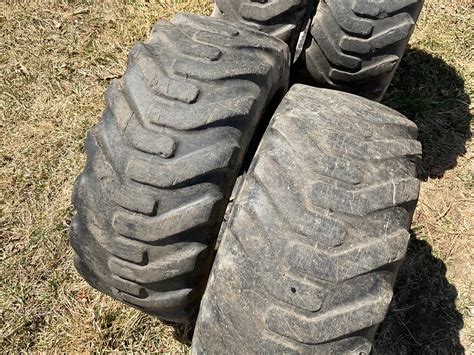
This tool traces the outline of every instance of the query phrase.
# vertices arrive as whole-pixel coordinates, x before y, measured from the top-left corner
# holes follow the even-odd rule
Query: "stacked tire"
[[[312,0],[273,0],[269,1],[263,0],[216,0],[213,16],[235,22],[243,24],[247,26],[269,34],[284,41],[289,47],[291,53],[294,54],[301,31],[304,29],[313,8],[312,4]]]
[[[281,96],[287,91],[289,70],[289,52],[284,43],[265,34],[237,25],[230,25],[224,21],[189,15],[178,15],[170,22],[157,22],[148,42],[135,45],[130,52],[127,70],[122,79],[111,83],[106,95],[106,107],[101,121],[88,135],[85,146],[87,163],[74,188],[73,203],[77,213],[71,224],[71,243],[75,251],[75,265],[82,276],[95,288],[123,302],[168,321],[187,323],[195,317],[212,263],[214,247],[230,194],[254,132],[272,98]]]
[[[385,93],[397,69],[412,34],[423,4],[423,0],[321,0],[312,21],[307,47],[302,58],[306,72],[311,78],[311,82],[317,86],[350,92],[373,100],[380,101]]]
[[[381,105],[353,95],[295,84],[281,103],[270,124],[241,186],[227,223],[202,303],[193,339],[193,354],[221,354],[230,349],[242,354],[270,353],[347,354],[369,354],[377,325],[384,319],[392,296],[392,287],[410,237],[409,229],[419,192],[419,180],[415,177],[421,154],[421,144],[416,140],[417,130],[415,124],[396,112]]]
[[[85,146],[88,163],[74,186],[73,203],[77,212],[72,221],[70,237],[75,254],[75,267],[93,287],[127,304],[168,321],[183,323],[194,322],[199,311],[193,343],[193,354],[281,352],[369,354],[377,325],[383,320],[392,296],[393,283],[406,251],[411,220],[418,196],[419,183],[415,176],[421,152],[416,126],[399,114],[375,102],[384,95],[406,47],[422,5],[422,0],[319,0],[217,0],[212,18],[187,15],[156,23],[149,41],[133,46],[124,76],[109,85],[103,119],[88,135]],[[290,67],[293,62],[294,76],[321,88],[295,84],[283,99],[290,82]],[[273,103],[281,101],[271,121]]]

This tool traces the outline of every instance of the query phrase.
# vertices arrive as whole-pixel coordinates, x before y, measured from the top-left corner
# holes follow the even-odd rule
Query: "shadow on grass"
[[[419,129],[419,139],[423,147],[423,156],[419,178],[423,180],[442,177],[446,171],[456,166],[458,156],[466,154],[466,142],[471,138],[470,123],[472,117],[470,113],[470,98],[465,89],[464,81],[455,69],[440,59],[418,49],[409,49],[405,55],[395,76],[392,84],[383,101],[384,104],[400,112],[416,123]]]
[[[462,315],[457,311],[455,303],[457,292],[455,288],[446,278],[446,267],[443,261],[433,256],[431,246],[426,242],[416,238],[416,234],[412,232],[406,259],[401,267],[395,286],[394,295],[388,315],[378,330],[375,347],[377,354],[463,354],[464,350],[460,342],[459,332],[463,325]],[[383,103],[402,113],[415,122],[419,128],[419,139],[423,146],[423,156],[419,177],[424,180],[430,178],[441,178],[446,171],[456,166],[457,158],[466,152],[466,143],[471,136],[470,131],[471,115],[469,111],[470,99],[465,90],[464,81],[454,69],[443,61],[417,49],[412,49],[406,53],[391,87]]]
[[[464,350],[460,342],[459,332],[463,325],[462,315],[457,311],[455,303],[457,292],[454,286],[447,281],[446,274],[446,267],[443,261],[432,255],[432,247],[425,241],[417,239],[413,231],[406,258],[400,269],[394,291],[394,297],[385,321],[380,325],[375,340],[375,354],[387,355],[392,354],[444,354],[448,355],[463,354]]]
[[[192,323],[184,325],[185,324],[170,324],[174,327],[174,332],[173,337],[180,342],[189,346],[191,346],[193,334],[194,333],[195,321],[192,322]]]

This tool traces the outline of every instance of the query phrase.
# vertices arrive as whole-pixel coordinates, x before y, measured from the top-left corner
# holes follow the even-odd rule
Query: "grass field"
[[[1,2],[0,7],[0,60],[1,180],[0,348],[1,352],[46,351],[134,350],[166,352],[187,352],[191,329],[172,327],[112,300],[91,289],[74,271],[67,233],[72,212],[70,198],[73,181],[82,169],[85,159],[82,148],[86,131],[99,120],[103,106],[103,95],[109,81],[123,73],[129,48],[138,40],[145,39],[153,23],[160,18],[167,19],[179,10],[208,15],[212,6],[205,0],[116,2],[107,1],[95,6],[84,2]],[[408,52],[386,97],[385,103],[401,111],[418,124],[424,150],[421,177],[423,181],[420,201],[415,216],[407,259],[401,270],[390,312],[377,334],[376,349],[378,354],[449,354],[474,353],[473,249],[474,237],[473,147],[470,140],[474,85],[473,35],[474,7],[467,1],[427,0]]]

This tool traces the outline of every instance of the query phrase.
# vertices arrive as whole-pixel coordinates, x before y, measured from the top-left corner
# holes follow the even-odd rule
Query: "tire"
[[[232,188],[253,133],[269,101],[287,90],[289,66],[289,52],[284,43],[267,35],[238,25],[232,26],[221,20],[189,15],[178,15],[170,22],[157,22],[148,43],[137,43],[130,52],[127,70],[121,80],[112,82],[106,94],[106,108],[101,121],[88,135],[85,146],[87,161],[85,169],[76,181],[73,196],[73,203],[77,212],[71,224],[70,240],[75,252],[75,265],[80,274],[95,288],[125,303],[168,321],[185,323],[195,317],[214,254],[214,245]]]
[[[213,16],[235,22],[239,22],[246,25],[269,34],[282,40],[288,44],[291,53],[294,54],[300,33],[311,14],[313,1],[303,0],[215,0],[215,6]]]
[[[194,354],[241,353],[369,354],[376,327],[383,320],[392,297],[392,287],[400,264],[405,254],[410,235],[408,231],[419,193],[419,181],[415,176],[421,152],[416,125],[394,111],[379,104],[347,93],[296,85],[291,88],[274,115],[239,191],[223,236],[202,302],[195,330],[192,348]]]
[[[321,0],[312,21],[311,34],[308,47],[303,55],[304,66],[312,79],[306,82],[314,84],[318,86],[350,92],[373,100],[380,101],[385,93],[403,56],[421,10],[424,0],[356,0],[352,1],[342,0]]]

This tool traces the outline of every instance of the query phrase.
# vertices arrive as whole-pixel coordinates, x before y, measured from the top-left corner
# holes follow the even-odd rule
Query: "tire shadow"
[[[400,269],[395,286],[393,299],[388,313],[384,321],[380,326],[376,335],[373,353],[382,355],[397,354],[442,354],[451,355],[464,353],[464,349],[460,342],[459,332],[463,325],[462,315],[457,311],[455,303],[457,295],[456,289],[446,278],[446,267],[443,261],[432,255],[432,248],[427,242],[416,238],[416,235],[412,232],[406,259]]]
[[[432,247],[425,241],[417,238],[415,232],[411,231],[412,235],[409,244],[406,259],[402,265],[395,285],[394,296],[386,319],[379,327],[375,341],[374,354],[464,354],[464,349],[460,342],[459,332],[463,325],[462,315],[457,311],[455,303],[457,292],[455,287],[446,279],[446,264],[432,254]],[[471,138],[470,125],[472,118],[470,111],[470,99],[465,90],[464,81],[455,69],[440,59],[418,49],[410,49],[405,55],[383,103],[402,113],[417,124],[419,128],[419,140],[424,148],[419,176],[424,182],[429,178],[442,178],[446,171],[456,166],[458,157],[466,153],[466,143]]]
[[[192,344],[192,339],[194,331],[195,323],[195,319],[194,321],[188,324],[177,324],[165,323],[172,326],[174,331],[173,334],[173,338],[177,340],[181,343],[186,345],[190,347]]]
[[[470,124],[472,117],[470,110],[471,99],[466,91],[464,81],[454,68],[441,59],[419,49],[409,49],[404,56],[391,85],[382,103],[403,114],[418,125],[419,131],[418,139],[423,145],[423,154],[419,177],[423,180],[430,178],[442,178],[446,171],[456,166],[458,157],[466,153],[466,143],[471,137]]]

